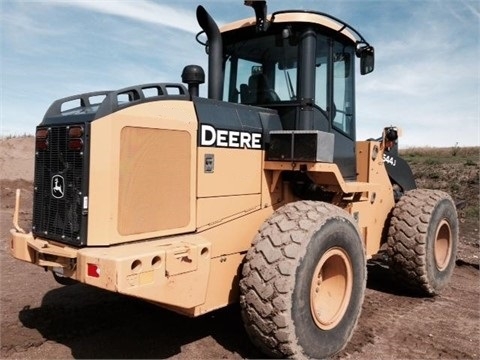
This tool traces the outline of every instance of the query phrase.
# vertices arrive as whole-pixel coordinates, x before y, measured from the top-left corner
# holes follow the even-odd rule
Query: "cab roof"
[[[297,10],[289,10],[276,12],[267,16],[268,22],[277,24],[280,23],[308,23],[322,26],[342,34],[356,44],[368,44],[360,33],[346,23],[334,17],[327,14],[313,11]],[[256,17],[250,17],[252,18],[243,19],[221,26],[219,30],[223,33],[238,29],[250,27],[256,25]]]

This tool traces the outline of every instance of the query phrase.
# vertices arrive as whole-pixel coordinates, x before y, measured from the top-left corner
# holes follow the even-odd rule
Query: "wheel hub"
[[[312,278],[310,296],[310,306],[312,315],[315,322],[318,327],[324,330],[328,330],[333,328],[339,324],[343,317],[350,301],[353,283],[353,273],[351,261],[347,254],[343,249],[335,247],[328,250],[324,253],[317,265]]]

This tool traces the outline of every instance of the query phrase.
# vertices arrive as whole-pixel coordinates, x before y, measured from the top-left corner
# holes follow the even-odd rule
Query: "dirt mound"
[[[0,139],[0,179],[5,180],[11,180],[22,179],[28,181],[33,181],[34,167],[34,158],[35,144],[34,137],[27,136],[25,137],[21,137]]]

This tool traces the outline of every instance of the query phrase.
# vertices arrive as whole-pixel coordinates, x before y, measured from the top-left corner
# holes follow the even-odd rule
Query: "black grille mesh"
[[[82,184],[84,173],[84,152],[68,150],[68,129],[65,125],[61,127],[51,127],[48,136],[48,150],[36,150],[34,183],[34,198],[33,231],[35,235],[75,245],[83,245],[85,234],[82,234],[82,221],[86,221],[82,215],[84,194]],[[62,198],[57,198],[52,194],[53,176],[62,176],[64,192]]]

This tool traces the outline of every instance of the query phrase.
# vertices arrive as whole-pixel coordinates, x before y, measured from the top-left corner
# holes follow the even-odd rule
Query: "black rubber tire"
[[[262,226],[246,256],[242,271],[242,277],[240,283],[240,302],[244,324],[250,338],[267,356],[283,358],[323,358],[331,356],[343,349],[351,337],[360,315],[366,284],[366,261],[364,248],[357,228],[352,217],[343,210],[331,204],[312,201],[300,201],[288,204],[277,210]],[[325,281],[328,285],[328,267],[324,264],[335,265],[341,264],[340,269],[351,268],[348,277],[351,284],[334,288],[344,289],[349,295],[343,297],[341,310],[334,312],[331,328],[319,326],[311,307],[313,303],[318,304],[318,310],[331,309],[324,305],[325,297],[316,294],[312,295],[312,291],[324,294],[323,290],[319,291]],[[335,263],[341,256],[345,261],[345,268],[342,262]]]
[[[455,266],[459,227],[456,209],[453,200],[447,193],[437,190],[415,189],[405,193],[396,205],[392,216],[387,239],[387,253],[389,257],[390,268],[396,277],[407,287],[423,295],[436,296],[449,282]]]

